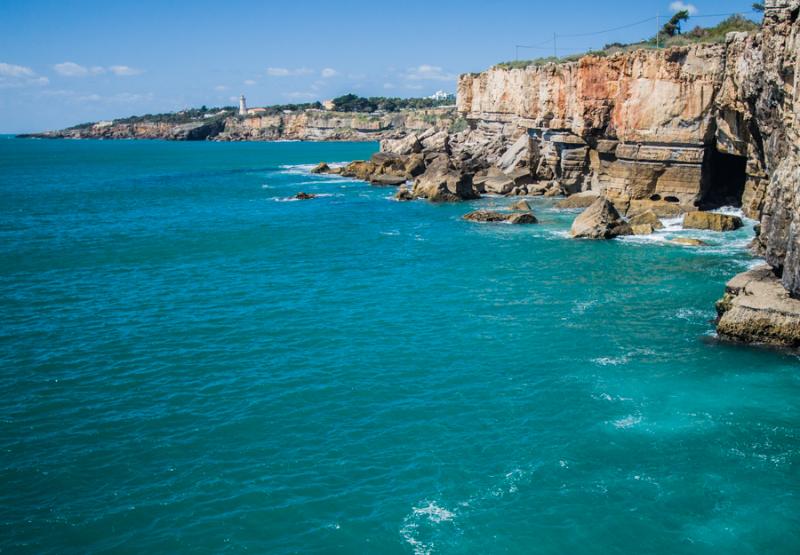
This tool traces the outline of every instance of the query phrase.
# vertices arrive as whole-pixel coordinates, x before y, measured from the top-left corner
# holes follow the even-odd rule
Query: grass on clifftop
[[[711,28],[696,27],[686,33],[670,36],[660,35],[659,48],[666,48],[684,46],[703,43],[710,44],[716,44],[724,42],[727,34],[731,32],[753,32],[759,29],[760,25],[752,20],[735,14]],[[629,44],[615,43],[607,44],[600,50],[594,50],[557,58],[553,56],[545,57],[529,60],[521,60],[499,63],[495,67],[501,69],[521,69],[533,66],[541,66],[551,63],[564,63],[576,61],[585,56],[595,56],[604,57],[616,54],[645,49],[656,49],[656,36],[644,41]]]

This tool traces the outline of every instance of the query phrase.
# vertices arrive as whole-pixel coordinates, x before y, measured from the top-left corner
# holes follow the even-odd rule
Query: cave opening
[[[741,207],[742,203],[742,197],[745,189],[747,157],[738,156],[721,152],[716,148],[711,148],[707,160],[706,187],[700,203],[700,208],[706,210],[727,206]]]

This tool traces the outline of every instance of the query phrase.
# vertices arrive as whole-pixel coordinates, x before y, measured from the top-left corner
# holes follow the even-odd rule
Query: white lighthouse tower
[[[247,114],[246,100],[244,95],[241,95],[239,101],[239,115],[243,116]]]

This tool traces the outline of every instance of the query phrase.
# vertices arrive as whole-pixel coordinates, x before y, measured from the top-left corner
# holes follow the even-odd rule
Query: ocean
[[[729,278],[758,262],[746,250],[754,222],[729,234],[681,231],[677,220],[655,236],[600,242],[571,240],[566,233],[577,212],[556,210],[552,199],[532,199],[540,225],[474,224],[459,218],[477,207],[505,207],[513,201],[501,197],[446,205],[392,201],[393,189],[307,171],[313,163],[364,159],[377,150],[375,143],[194,143],[147,141],[48,141],[0,138],[0,362],[0,552],[29,554],[162,553],[264,553],[745,554],[800,553],[800,359],[792,353],[721,343],[714,337],[714,305]],[[697,249],[671,244],[665,239],[684,235],[710,243]],[[289,200],[301,191],[320,195],[311,201]]]

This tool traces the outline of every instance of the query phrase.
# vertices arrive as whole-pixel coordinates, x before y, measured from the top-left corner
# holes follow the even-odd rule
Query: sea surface
[[[600,242],[570,240],[565,233],[576,213],[556,210],[552,199],[531,199],[540,225],[469,224],[459,217],[477,207],[506,207],[511,201],[497,197],[450,205],[392,201],[393,189],[309,172],[310,164],[367,158],[377,144],[241,143],[22,140],[3,137],[0,148],[0,552],[17,554],[175,553],[474,554],[800,554],[800,359],[791,353],[719,343],[714,336],[714,306],[728,278],[759,262],[746,251],[754,222],[732,234],[680,232],[678,220],[656,236]],[[678,234],[704,239],[711,245],[694,249],[665,242]],[[311,201],[290,201],[300,190],[320,195]]]

